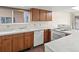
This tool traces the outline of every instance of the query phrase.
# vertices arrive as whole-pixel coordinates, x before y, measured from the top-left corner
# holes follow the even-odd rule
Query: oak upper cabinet
[[[51,33],[49,29],[45,29],[44,32],[44,43],[46,43],[50,41],[51,41]]]
[[[46,12],[48,12],[44,10],[40,10],[40,21],[46,21],[46,16],[47,18]]]
[[[11,52],[12,50],[12,37],[10,36],[3,36],[1,37],[0,38],[0,52]]]
[[[47,11],[47,16],[46,20],[48,21],[52,21],[52,11]]]
[[[31,8],[30,11],[30,15],[31,21],[52,21],[52,11],[45,10],[41,9]]]
[[[40,17],[39,19],[39,9],[33,8],[31,8],[30,11],[30,17],[32,21],[39,21]]]
[[[13,50],[14,52],[23,50],[24,48],[24,34],[21,33],[12,35],[13,37]]]
[[[32,48],[34,43],[34,32],[28,32],[24,33],[24,38],[25,36],[24,43],[24,47],[25,49]]]

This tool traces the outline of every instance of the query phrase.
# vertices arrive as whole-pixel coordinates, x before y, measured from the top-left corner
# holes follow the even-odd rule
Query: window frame
[[[4,22],[6,23],[1,23],[1,16],[0,19],[0,24],[27,24],[29,23],[30,16],[29,18],[30,15],[29,11],[26,11],[27,12],[29,13],[28,16],[28,21],[26,23],[24,18],[23,20],[25,21],[23,23],[18,23],[20,22],[16,23],[17,22],[14,23],[14,19],[15,19],[14,15],[14,11],[15,9],[10,10],[12,11],[11,14],[11,18],[12,22],[10,23],[8,23]],[[15,10],[20,10],[18,9],[17,9]],[[25,13],[25,10],[23,10],[24,11]],[[23,17],[24,17],[24,16],[23,15]],[[5,18],[6,18],[6,17],[5,16]]]

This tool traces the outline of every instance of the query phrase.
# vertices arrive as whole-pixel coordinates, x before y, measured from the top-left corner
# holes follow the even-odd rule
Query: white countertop
[[[57,40],[55,40],[45,44],[45,47],[49,47],[49,49],[53,50],[51,51],[60,52],[79,52],[79,31],[77,30],[74,30],[70,31],[64,31],[67,33],[73,33],[71,35],[61,38]]]
[[[36,29],[20,29],[8,30],[0,31],[0,36],[8,35],[20,33],[28,32],[40,30],[48,29],[50,28],[38,28]],[[65,31],[63,32],[70,33],[71,33],[71,31]],[[51,30],[53,30],[52,28]],[[73,29],[72,31],[74,31]]]
[[[74,33],[79,32],[79,30],[71,30],[67,31],[61,31],[67,33],[72,33],[70,34]]]
[[[8,35],[20,33],[29,32],[34,31],[47,29],[48,28],[43,28],[41,29],[18,29],[12,30],[0,31],[0,36]]]

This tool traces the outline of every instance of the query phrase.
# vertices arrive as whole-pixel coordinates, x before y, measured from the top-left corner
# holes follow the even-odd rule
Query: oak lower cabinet
[[[25,49],[32,48],[35,46],[41,45],[41,44],[49,42],[51,40],[50,36],[51,38],[51,34],[49,29],[45,29],[44,32],[42,29],[40,32],[40,30],[32,32],[28,32],[15,34],[10,35],[0,36],[0,52],[17,52]]]
[[[50,41],[51,41],[51,31],[49,29],[45,29],[44,32],[44,43],[46,43]]]
[[[25,32],[27,33],[22,33],[14,34],[10,35],[0,36],[0,52],[17,52],[25,49],[32,48],[34,43],[34,32]]]
[[[0,38],[0,52],[11,52],[12,50],[12,37],[10,36],[4,36],[6,37],[2,36]]]
[[[24,48],[24,34],[20,33],[21,34],[14,34],[12,38],[13,40],[13,50],[14,52],[23,50]]]
[[[34,40],[34,32],[27,32],[23,35],[25,35],[24,38],[25,38],[24,41],[24,47],[25,49],[32,48],[33,48]]]

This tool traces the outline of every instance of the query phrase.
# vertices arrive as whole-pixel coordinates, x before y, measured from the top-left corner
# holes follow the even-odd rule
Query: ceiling
[[[50,11],[66,11],[66,12],[78,12],[78,10],[73,10],[72,7],[75,7],[75,6],[10,6],[10,7],[12,7],[12,8],[21,8],[21,9],[26,9],[29,10],[30,8],[39,8],[39,9],[45,9]],[[9,6],[8,6],[9,7]]]

